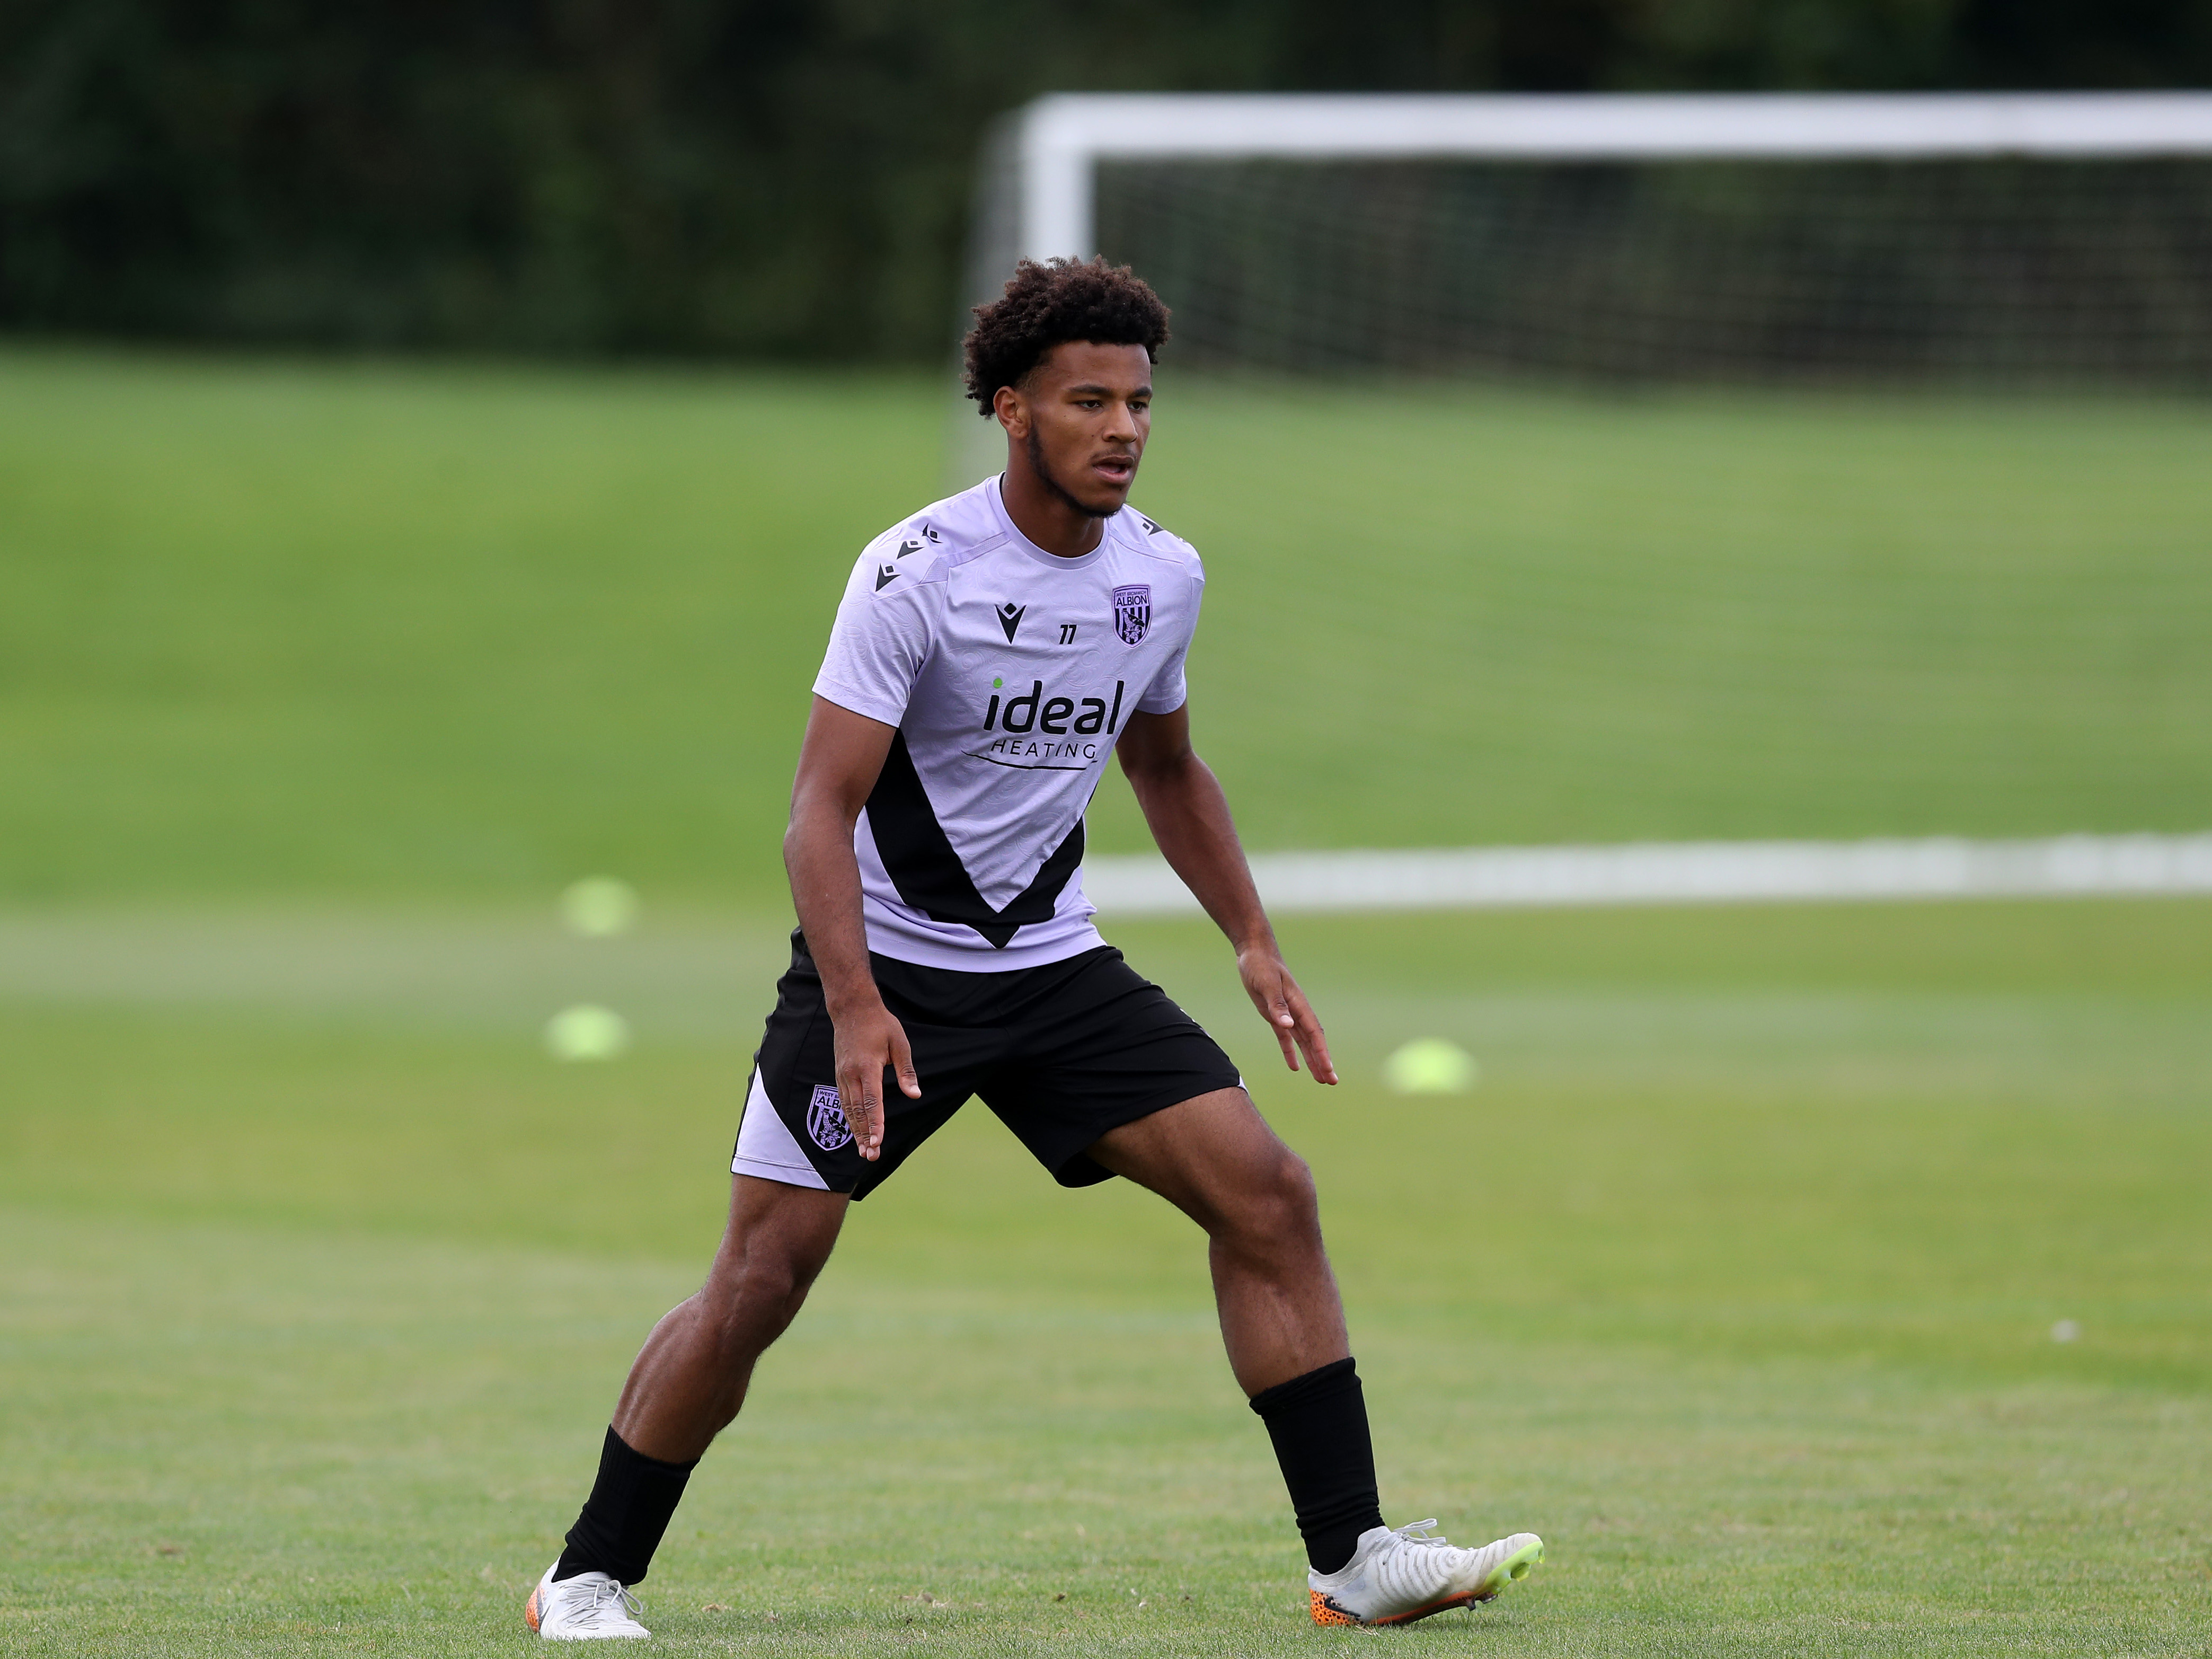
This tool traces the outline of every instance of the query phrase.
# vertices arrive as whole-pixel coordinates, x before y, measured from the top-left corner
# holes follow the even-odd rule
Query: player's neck
[[[1019,446],[1012,446],[1001,487],[1001,497],[1007,514],[1016,528],[1037,548],[1060,557],[1079,557],[1097,549],[1103,537],[1104,520],[1080,510],[1037,473]]]

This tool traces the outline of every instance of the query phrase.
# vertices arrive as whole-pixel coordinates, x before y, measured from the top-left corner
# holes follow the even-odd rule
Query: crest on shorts
[[[807,1130],[813,1141],[826,1152],[838,1150],[854,1139],[851,1129],[841,1106],[838,1091],[832,1085],[815,1085],[807,1114]]]
[[[1115,587],[1112,592],[1115,633],[1126,645],[1135,646],[1146,637],[1151,621],[1152,599],[1150,585],[1139,584]]]

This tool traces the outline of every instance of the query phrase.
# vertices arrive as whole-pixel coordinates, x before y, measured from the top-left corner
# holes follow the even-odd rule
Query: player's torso
[[[934,646],[921,671],[903,729],[918,760],[940,774],[959,763],[969,787],[1011,793],[1058,788],[1071,773],[1097,778],[1141,696],[1188,634],[1194,586],[1180,564],[1133,552],[1116,537],[1085,559],[1045,567],[1030,550],[1001,545],[949,568]]]
[[[1203,576],[1192,550],[1132,511],[1105,522],[1099,546],[1073,559],[1054,556],[1021,538],[988,483],[935,505],[874,541],[854,573],[842,614],[875,635],[880,650],[880,685],[895,686],[905,672],[896,735],[854,836],[875,950],[950,966],[984,950],[995,967],[1028,953],[1042,960],[1097,943],[1079,878],[1082,816],[1114,748],[1143,707],[1165,713],[1182,702],[1182,659],[1194,625]],[[879,694],[826,669],[833,702],[842,684],[863,709]]]

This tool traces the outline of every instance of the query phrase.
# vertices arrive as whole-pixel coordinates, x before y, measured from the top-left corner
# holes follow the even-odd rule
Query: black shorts
[[[1194,1097],[1242,1085],[1237,1066],[1201,1028],[1109,945],[1027,970],[965,973],[871,956],[877,988],[905,1030],[923,1094],[909,1100],[886,1075],[887,1121],[879,1161],[869,1164],[858,1155],[836,1095],[832,1030],[818,972],[801,935],[794,931],[793,959],[757,1054],[732,1171],[864,1198],[973,1096],[980,1096],[1061,1185],[1079,1188],[1110,1178],[1085,1151],[1109,1130]]]

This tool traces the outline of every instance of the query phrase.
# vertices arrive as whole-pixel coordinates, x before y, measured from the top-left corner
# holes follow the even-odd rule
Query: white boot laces
[[[1431,1534],[1430,1529],[1439,1524],[1436,1517],[1431,1517],[1395,1530],[1397,1536],[1409,1544],[1437,1547],[1450,1547],[1443,1537]]]
[[[572,1614],[576,1623],[589,1625],[609,1623],[625,1617],[634,1621],[641,1620],[642,1604],[627,1588],[608,1577],[583,1587],[591,1599]]]

